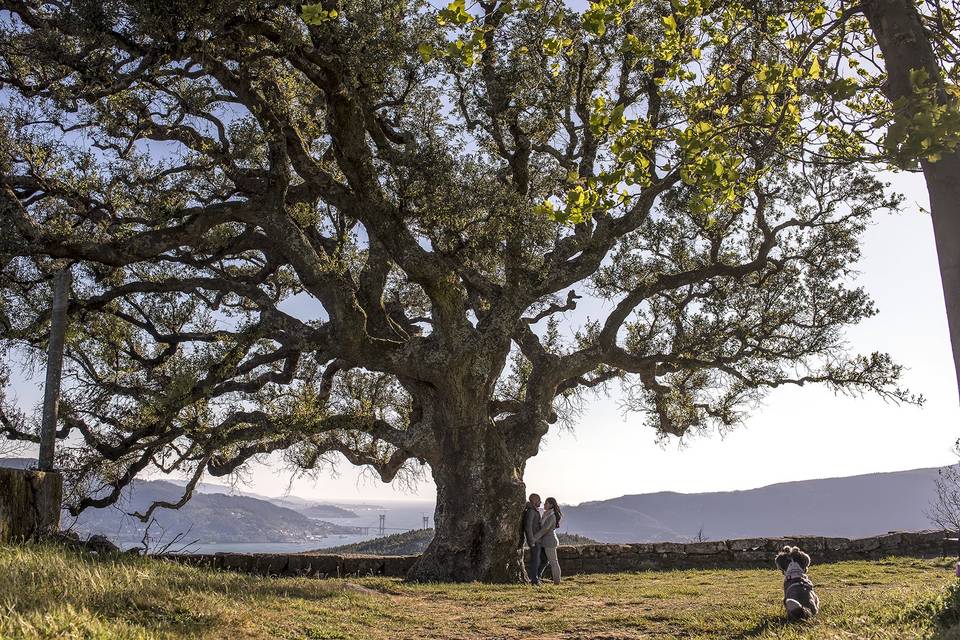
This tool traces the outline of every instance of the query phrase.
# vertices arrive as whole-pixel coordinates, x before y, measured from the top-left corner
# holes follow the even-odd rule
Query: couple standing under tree
[[[532,584],[537,585],[541,584],[541,573],[549,563],[554,584],[560,584],[561,573],[557,555],[557,549],[559,542],[556,531],[561,522],[562,514],[555,499],[549,496],[544,503],[544,509],[542,515],[540,511],[541,500],[539,495],[534,493],[530,495],[523,517],[523,535],[527,545],[530,549],[530,556],[528,574]]]

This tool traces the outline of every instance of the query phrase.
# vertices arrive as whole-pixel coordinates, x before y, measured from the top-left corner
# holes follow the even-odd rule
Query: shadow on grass
[[[796,623],[788,623],[785,618],[780,616],[769,616],[762,619],[755,625],[737,636],[732,636],[736,640],[758,637],[762,636],[767,633],[774,630],[780,630]]]
[[[928,640],[956,640],[960,639],[960,626],[951,626],[953,627],[938,629]]]
[[[106,623],[119,622],[166,635],[203,635],[226,624],[220,602],[224,599],[298,599],[316,602],[340,596],[347,590],[341,584],[324,584],[310,579],[257,577],[226,571],[199,569],[153,559],[125,556],[120,554],[92,555],[82,551],[56,549],[67,560],[64,566],[41,568],[34,574],[33,590],[11,590],[12,609],[21,615],[46,614],[65,606],[86,611]]]
[[[956,580],[931,598],[916,604],[901,613],[900,618],[909,621],[925,621],[932,624],[933,630],[930,640],[960,640],[960,580]]]

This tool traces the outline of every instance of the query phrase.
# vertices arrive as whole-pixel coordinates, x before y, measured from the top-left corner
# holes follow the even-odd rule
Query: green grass
[[[846,639],[913,639],[960,640],[960,591],[952,574],[952,562],[907,559],[816,565],[810,570],[824,604],[821,614],[814,622],[788,625],[782,621],[780,577],[775,570],[716,570],[573,576],[558,586],[548,585],[536,590],[526,585],[409,585],[393,579],[321,580],[302,578],[260,578],[227,572],[211,571],[134,557],[98,559],[48,546],[0,547],[0,638],[182,638],[389,639],[588,638],[612,640],[633,638]]]

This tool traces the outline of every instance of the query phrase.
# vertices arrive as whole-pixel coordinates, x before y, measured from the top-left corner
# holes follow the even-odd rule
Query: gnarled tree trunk
[[[526,456],[514,446],[507,435],[500,432],[489,414],[486,399],[464,387],[463,393],[452,394],[434,407],[438,417],[435,430],[438,452],[430,462],[437,489],[434,538],[408,575],[408,579],[416,581],[455,581],[516,582],[525,579],[519,545],[520,521],[525,500],[525,486],[522,479]]]

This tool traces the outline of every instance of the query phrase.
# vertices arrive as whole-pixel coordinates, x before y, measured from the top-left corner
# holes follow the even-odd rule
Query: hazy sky
[[[880,314],[847,332],[852,348],[861,352],[886,351],[907,368],[905,385],[928,398],[924,408],[891,405],[875,397],[836,396],[818,387],[775,389],[744,426],[723,437],[692,438],[680,443],[674,438],[660,447],[640,414],[622,415],[617,395],[593,401],[574,431],[551,431],[537,456],[528,463],[526,479],[529,488],[567,504],[628,494],[666,490],[693,492],[750,488],[783,481],[945,465],[952,460],[951,446],[960,435],[960,412],[930,218],[920,210],[928,205],[921,176],[891,175],[895,188],[908,197],[902,214],[880,214],[865,235],[861,282],[874,298]],[[434,484],[425,480],[412,492],[383,484],[344,462],[335,478],[326,473],[316,481],[303,479],[293,482],[290,493],[319,500],[433,498]],[[252,467],[246,490],[275,496],[287,491],[289,475],[266,464]],[[38,390],[20,384],[18,390],[23,401],[39,397]],[[600,316],[599,303],[594,303],[590,316]]]

